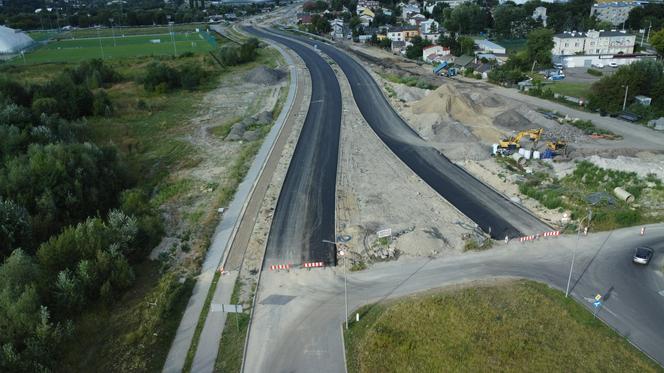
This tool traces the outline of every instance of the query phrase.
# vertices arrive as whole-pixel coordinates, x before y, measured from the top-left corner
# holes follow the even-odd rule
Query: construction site
[[[572,233],[581,228],[579,223],[589,209],[596,213],[590,229],[603,230],[658,221],[664,214],[664,143],[658,140],[662,135],[647,128],[625,123],[617,128],[593,122],[591,118],[606,119],[590,113],[582,113],[559,104],[538,99],[519,92],[472,79],[434,76],[428,68],[372,48],[363,48],[356,52],[356,59],[368,67],[394,108],[423,139],[455,163],[515,203],[525,208],[555,229]],[[389,187],[390,191],[381,192],[395,174],[394,170],[381,172],[379,156],[384,149],[376,148],[373,134],[356,133],[342,142],[342,148],[349,147],[359,150],[342,150],[341,174],[349,174],[354,186],[342,178],[338,181],[339,205],[337,218],[341,227],[362,238],[353,243],[358,247],[356,256],[368,261],[385,260],[402,255],[441,255],[489,246],[469,221],[450,205],[432,207],[433,191],[428,196],[421,184],[400,192],[395,184]],[[396,217],[413,208],[422,195],[428,201],[418,208],[419,214],[405,219]],[[436,89],[425,89],[397,82],[387,76],[424,83]],[[345,118],[342,133],[362,131],[357,125],[349,126]],[[377,232],[391,227],[392,238],[382,239]],[[360,191],[363,179],[372,185],[370,190]],[[370,156],[361,156],[360,149],[375,149]],[[400,207],[401,201],[408,201],[410,208]],[[355,189],[349,196],[346,189]],[[410,180],[406,175],[399,180]]]

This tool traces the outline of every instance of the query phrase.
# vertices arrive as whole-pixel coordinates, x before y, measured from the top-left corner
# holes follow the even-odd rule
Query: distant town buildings
[[[567,32],[560,34],[556,34],[553,38],[554,46],[551,54],[559,56],[581,54],[589,55],[612,54],[633,54],[636,37],[628,34],[624,31],[602,31],[591,30],[586,33],[574,32]]]
[[[628,19],[629,13],[634,8],[641,6],[641,3],[637,2],[607,2],[594,4],[591,9],[590,16],[595,16],[598,20],[608,22],[614,25],[620,25]]]
[[[389,29],[387,33],[388,38],[393,41],[407,41],[414,37],[419,35],[419,29],[415,26],[406,26],[404,27],[394,27]]]

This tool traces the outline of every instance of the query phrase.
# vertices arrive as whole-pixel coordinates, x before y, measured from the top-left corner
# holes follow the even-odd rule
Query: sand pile
[[[436,113],[445,119],[450,118],[468,125],[476,124],[481,125],[491,124],[490,119],[482,113],[481,107],[474,102],[468,97],[458,91],[458,89],[450,84],[444,84],[421,100],[412,105],[413,114]]]
[[[260,66],[251,70],[245,74],[245,80],[250,83],[265,85],[272,85],[276,84],[280,81],[286,76],[286,72],[276,69],[272,69],[265,66]]]
[[[394,84],[393,88],[397,96],[397,98],[405,102],[409,102],[421,100],[423,98],[431,91],[415,87],[411,87],[401,84]]]

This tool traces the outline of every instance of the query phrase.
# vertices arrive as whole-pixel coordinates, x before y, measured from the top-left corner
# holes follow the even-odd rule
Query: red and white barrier
[[[519,238],[519,242],[523,242],[535,240],[538,236],[536,235],[533,235],[529,236],[524,236]]]
[[[271,265],[270,268],[272,270],[286,270],[290,269],[291,265],[289,264],[282,264],[278,265]]]
[[[645,234],[646,227],[645,226],[641,228],[640,233],[641,236],[644,236]]]
[[[324,267],[324,262],[312,262],[310,263],[303,263],[303,267],[306,268],[311,268]]]
[[[544,238],[545,237],[559,236],[561,232],[559,231],[553,231],[549,232],[544,232],[541,234]]]

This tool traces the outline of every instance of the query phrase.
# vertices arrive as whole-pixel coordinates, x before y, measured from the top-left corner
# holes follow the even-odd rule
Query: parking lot
[[[588,68],[584,67],[580,67],[568,68],[564,69],[565,81],[583,83],[587,83],[591,84],[599,80],[604,76],[612,75],[618,69],[606,66],[603,68],[597,68],[593,67],[594,70],[602,71],[603,76],[596,76],[592,75],[587,72]]]

